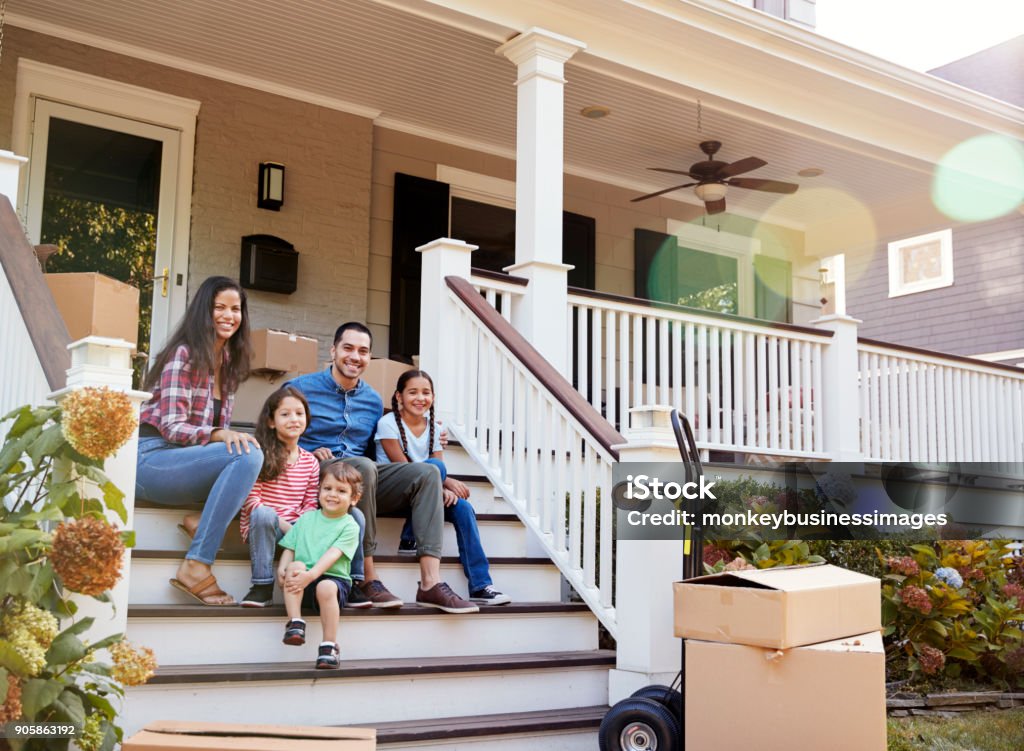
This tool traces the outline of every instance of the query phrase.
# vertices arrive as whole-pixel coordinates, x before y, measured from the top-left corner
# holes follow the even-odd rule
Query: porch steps
[[[380,723],[376,724],[378,748],[394,751],[415,748],[485,751],[517,751],[535,748],[556,748],[562,751],[593,751],[597,746],[597,730],[609,707],[603,704],[588,707],[481,715],[466,717],[445,717],[427,720]]]
[[[342,669],[327,671],[313,668],[317,645],[308,643],[302,648],[291,647],[292,659],[302,656],[302,662],[225,665],[184,665],[166,668],[146,686],[132,692],[129,700],[132,716],[146,722],[164,718],[169,704],[194,721],[213,721],[230,714],[236,721],[256,723],[280,711],[283,691],[288,691],[288,724],[346,724],[385,722],[398,716],[428,719],[451,713],[453,708],[470,707],[482,714],[500,714],[508,706],[517,706],[522,712],[572,708],[580,701],[594,704],[607,700],[607,670],[614,665],[614,653],[604,650],[520,654],[365,660],[347,660],[344,641]],[[481,694],[481,681],[488,681],[487,690]]]
[[[450,467],[469,485],[495,585],[514,599],[508,606],[482,607],[478,614],[452,615],[413,604],[419,570],[415,558],[396,555],[401,518],[379,518],[377,567],[382,581],[408,604],[395,610],[344,610],[340,626],[342,669],[317,672],[312,666],[322,633],[318,616],[307,614],[307,644],[300,649],[280,643],[285,617],[279,591],[276,605],[263,609],[197,606],[167,584],[189,542],[176,527],[186,509],[163,507],[140,500],[135,510],[136,541],[129,580],[128,638],[155,651],[161,668],[149,685],[127,690],[123,727],[131,734],[153,719],[182,719],[332,725],[367,724],[379,727],[381,748],[586,750],[595,748],[596,729],[606,709],[608,670],[614,666],[614,652],[599,649],[597,621],[585,605],[561,601],[564,583],[556,567],[538,552],[536,543],[460,447],[453,444],[445,454]],[[234,522],[214,568],[223,589],[240,598],[249,586],[249,556]],[[442,577],[462,594],[468,588],[459,563],[453,527],[446,525]]]

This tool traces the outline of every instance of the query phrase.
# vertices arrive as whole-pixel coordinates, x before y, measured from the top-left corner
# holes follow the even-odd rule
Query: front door
[[[27,197],[25,211],[32,242],[54,244],[62,249],[47,261],[47,272],[100,272],[140,289],[140,318],[137,343],[140,354],[156,352],[169,334],[173,295],[184,295],[184,287],[172,282],[172,253],[179,131],[38,98],[35,102]]]

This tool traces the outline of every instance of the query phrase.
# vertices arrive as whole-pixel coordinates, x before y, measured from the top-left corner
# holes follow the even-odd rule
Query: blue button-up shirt
[[[286,384],[301,390],[309,403],[311,415],[307,429],[299,440],[299,446],[311,452],[322,447],[328,448],[337,457],[353,457],[366,455],[372,441],[377,423],[383,414],[383,402],[378,393],[363,381],[358,381],[355,387],[346,391],[336,384],[329,365],[325,370],[297,377]]]

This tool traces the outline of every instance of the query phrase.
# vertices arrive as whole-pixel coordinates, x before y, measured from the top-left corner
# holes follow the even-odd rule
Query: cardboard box
[[[884,650],[880,633],[872,633],[781,651],[741,645],[693,640],[686,641],[685,732],[687,749],[747,748],[770,749],[827,749],[831,751],[884,751],[886,747],[886,711]]]
[[[376,390],[381,395],[386,409],[391,407],[391,397],[394,392],[399,376],[408,370],[415,369],[413,365],[392,360],[382,358],[371,360],[361,377],[361,379]]]
[[[176,721],[159,721],[148,725],[123,743],[121,751],[178,751],[182,749],[193,751],[213,751],[223,749],[239,751],[336,751],[373,751],[376,747],[376,730],[372,728],[291,726],[279,725],[250,725],[219,723]]]
[[[817,643],[881,629],[880,580],[831,565],[817,565],[741,571],[704,576],[674,583],[675,605],[675,636],[783,649]]]
[[[254,372],[248,380],[241,384],[235,395],[234,405],[231,420],[233,426],[244,428],[246,424],[254,425],[267,398],[288,381],[297,376],[299,372],[291,371],[282,373],[276,372]]]
[[[44,274],[45,278],[73,342],[92,335],[126,340],[137,346],[139,313],[139,289],[96,272]]]
[[[318,343],[316,339],[270,329],[256,329],[251,332],[251,340],[253,347],[252,371],[292,372],[300,375],[318,370],[317,357]]]

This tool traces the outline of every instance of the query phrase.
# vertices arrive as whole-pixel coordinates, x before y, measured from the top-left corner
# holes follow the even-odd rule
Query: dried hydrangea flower
[[[919,587],[913,586],[906,586],[900,591],[899,595],[900,599],[909,609],[917,611],[924,615],[928,614],[932,611],[933,605],[926,591]]]
[[[1016,598],[1018,607],[1024,608],[1024,586],[1015,583],[1011,583],[1003,586],[1001,590],[1004,596],[1008,598]]]
[[[104,387],[87,387],[70,392],[61,402],[63,434],[76,451],[93,459],[104,459],[110,457],[130,438],[138,423],[131,401],[125,393]]]
[[[916,645],[915,647],[919,664],[923,673],[927,675],[933,675],[942,670],[945,664],[945,656],[942,651],[934,647],[927,645]]]
[[[906,576],[913,576],[920,573],[920,567],[916,560],[909,556],[904,556],[900,557],[891,557],[886,559],[886,563],[889,568],[899,574]]]
[[[22,707],[21,703],[22,685],[20,678],[9,672],[6,679],[8,685],[6,699],[0,706],[0,723],[4,723],[20,719],[22,715]]]
[[[112,588],[120,578],[122,561],[125,548],[119,532],[106,521],[90,516],[63,522],[54,533],[52,551],[50,556],[54,569],[68,589],[88,595],[97,596]]]
[[[113,663],[110,675],[126,686],[136,686],[145,684],[155,673],[158,666],[153,651],[147,647],[136,649],[125,639],[109,647]]]

